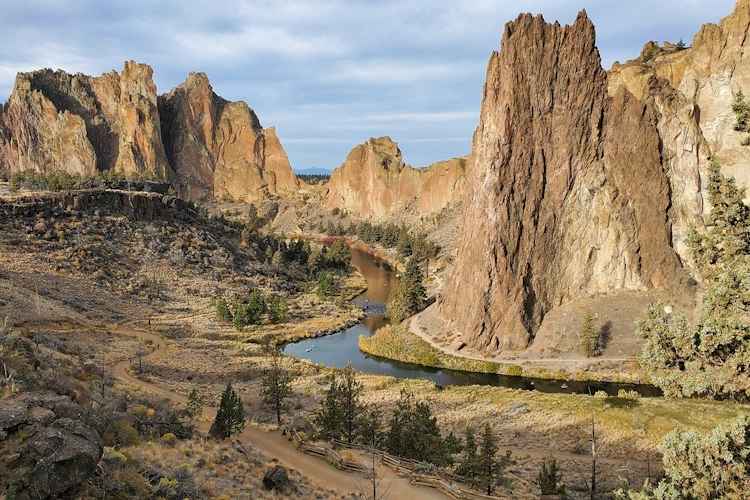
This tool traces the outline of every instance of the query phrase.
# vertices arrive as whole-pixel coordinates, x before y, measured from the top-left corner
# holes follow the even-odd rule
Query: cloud
[[[11,93],[16,73],[47,67],[96,75],[122,67],[123,61],[132,59],[152,65],[159,92],[166,92],[183,81],[190,71],[207,72],[215,91],[227,99],[246,101],[258,114],[265,127],[274,124],[295,168],[339,165],[351,148],[373,136],[389,135],[401,145],[406,162],[419,165],[469,153],[472,134],[477,124],[487,61],[493,50],[498,50],[505,23],[516,18],[519,12],[542,13],[547,21],[572,22],[583,7],[597,26],[598,42],[604,66],[636,57],[648,40],[690,41],[703,22],[715,22],[731,12],[736,0],[632,0],[628,3],[597,0],[519,0],[515,2],[488,0],[383,0],[376,2],[364,0],[215,0],[210,3],[194,0],[27,0],[4,2],[0,34],[0,102]]]

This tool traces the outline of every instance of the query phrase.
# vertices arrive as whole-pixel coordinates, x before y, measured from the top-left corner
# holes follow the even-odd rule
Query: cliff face
[[[422,169],[415,169],[404,163],[398,145],[388,137],[370,138],[368,142],[357,146],[351,151],[342,165],[333,171],[328,184],[329,190],[327,199],[329,207],[344,209],[357,213],[364,217],[382,219],[393,213],[403,209],[413,203],[417,203],[421,214],[428,215],[439,211],[454,200],[459,200],[463,193],[466,159],[456,159],[438,163]]]
[[[191,74],[185,82],[168,94],[158,97],[149,65],[126,62],[121,76],[114,71],[97,77],[47,70],[18,75],[14,91],[0,115],[0,164],[12,171],[31,169],[46,172],[56,170],[83,173],[99,170],[115,169],[126,174],[151,171],[160,179],[174,182],[183,198],[194,199],[214,196],[239,200],[256,201],[280,191],[297,191],[299,184],[274,130],[263,130],[255,113],[244,102],[230,103],[215,95],[205,74]]]
[[[595,44],[594,26],[583,11],[571,27],[545,23],[541,16],[523,15],[506,25],[501,52],[493,54],[489,62],[479,125],[474,135],[472,155],[467,170],[467,192],[464,203],[457,263],[438,304],[440,315],[451,321],[473,347],[489,350],[525,348],[548,310],[591,293],[675,286],[685,276],[672,241],[672,178],[690,177],[668,172],[682,167],[682,162],[665,163],[659,129],[669,126],[661,114],[674,109],[689,114],[682,103],[661,92],[652,101],[641,101],[624,88],[611,95]],[[665,156],[674,159],[680,155],[671,152]],[[696,188],[683,183],[685,191]]]
[[[244,201],[259,201],[268,195],[284,191],[296,191],[299,187],[299,182],[292,172],[288,159],[273,129],[264,130],[253,110],[243,102],[228,102],[215,94],[205,73],[191,73],[185,82],[159,99],[165,145],[170,162],[174,167],[178,187],[182,196],[189,199],[208,197],[225,198]]]
[[[666,42],[661,46],[654,42],[647,44],[639,58],[621,65],[616,63],[610,72],[610,90],[623,85],[637,96],[647,95],[648,81],[654,76],[665,78],[670,86],[690,105],[694,107],[693,113],[712,153],[716,155],[725,172],[736,177],[740,183],[750,184],[750,172],[745,166],[750,160],[750,149],[739,144],[746,135],[733,130],[735,118],[731,108],[734,93],[741,88],[747,94],[750,89],[750,60],[743,56],[750,44],[750,0],[739,0],[736,4],[733,13],[721,20],[719,24],[705,24],[692,40],[692,47],[681,50]]]

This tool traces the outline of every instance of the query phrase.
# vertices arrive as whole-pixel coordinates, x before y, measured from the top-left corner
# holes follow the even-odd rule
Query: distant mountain
[[[323,168],[315,167],[304,169],[293,169],[294,173],[298,175],[331,175],[331,170]]]

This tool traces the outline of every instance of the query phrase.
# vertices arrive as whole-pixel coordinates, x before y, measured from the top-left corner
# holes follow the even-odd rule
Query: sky
[[[690,42],[703,23],[715,22],[732,12],[736,0],[266,0],[64,0],[0,0],[0,103],[10,96],[16,73],[49,68],[94,75],[121,69],[126,59],[151,65],[160,95],[182,83],[191,71],[206,73],[216,93],[228,100],[243,100],[254,109],[264,127],[274,126],[295,170],[317,167],[332,169],[340,165],[353,147],[373,137],[389,136],[398,143],[406,163],[418,167],[470,153],[472,134],[478,123],[486,65],[493,50],[499,50],[505,23],[524,11],[543,15],[546,21],[570,24],[584,7],[596,26],[597,41],[604,67],[636,57],[648,40]]]

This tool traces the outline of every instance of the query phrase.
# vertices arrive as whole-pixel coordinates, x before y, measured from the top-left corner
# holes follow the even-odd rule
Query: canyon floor
[[[302,290],[295,273],[281,274],[250,249],[241,248],[236,234],[220,225],[199,220],[189,224],[177,220],[133,221],[124,216],[62,210],[49,214],[0,220],[4,237],[0,243],[0,317],[9,316],[19,332],[31,338],[49,339],[64,364],[82,356],[90,364],[104,366],[116,377],[106,394],[166,399],[179,408],[191,390],[196,390],[209,406],[216,406],[226,382],[230,380],[244,401],[250,424],[240,444],[185,441],[179,445],[196,453],[231,457],[207,461],[204,472],[212,487],[210,496],[243,496],[244,489],[255,487],[241,477],[262,476],[266,467],[278,461],[293,469],[292,478],[313,498],[346,498],[355,491],[349,479],[356,479],[297,451],[277,433],[273,414],[260,403],[260,376],[271,360],[262,343],[269,336],[280,340],[328,329],[357,317],[356,312]],[[506,472],[512,483],[498,493],[504,498],[538,498],[535,478],[545,456],[557,455],[571,498],[586,498],[584,478],[590,476],[590,437],[592,417],[595,424],[602,488],[615,489],[625,477],[635,486],[658,473],[658,443],[673,427],[684,426],[705,432],[748,408],[720,402],[550,394],[483,386],[441,388],[427,380],[407,380],[363,374],[364,402],[377,404],[387,417],[405,388],[429,402],[443,432],[461,433],[468,424],[478,428],[489,421],[500,438],[500,448],[511,450],[516,461]],[[216,319],[212,297],[245,292],[256,287],[287,293],[290,306],[289,319],[280,325],[265,324],[239,332]],[[311,421],[325,393],[327,368],[285,357],[284,364],[295,375],[292,417],[302,416]],[[258,464],[240,471],[235,467],[237,449],[251,450]],[[162,451],[159,460],[181,461],[179,447]],[[138,360],[137,352],[150,342],[154,354]],[[153,458],[154,451],[142,445],[131,452]],[[429,310],[418,319],[432,333]],[[208,409],[198,427],[204,431],[212,418]],[[454,339],[437,335],[439,345],[446,348]],[[143,373],[134,379],[136,361],[142,362]],[[634,297],[632,307],[639,307],[643,297]],[[404,484],[410,498],[420,496]],[[526,368],[520,356],[513,360]],[[143,331],[141,339],[131,334]],[[359,281],[354,274],[352,288]]]

